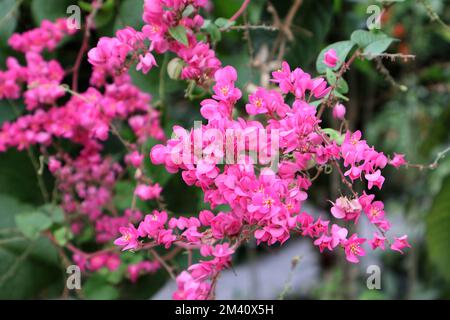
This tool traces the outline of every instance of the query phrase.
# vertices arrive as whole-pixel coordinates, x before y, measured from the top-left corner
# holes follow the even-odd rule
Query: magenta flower
[[[369,242],[373,250],[377,249],[375,248],[381,248],[379,249],[385,250],[385,245],[386,239],[385,237],[380,235],[376,232],[375,231],[373,239]]]
[[[138,185],[135,190],[135,195],[139,197],[139,198],[143,200],[147,200],[156,199],[160,197],[160,194],[162,190],[161,186],[157,183],[153,185],[148,185],[142,184]]]
[[[346,259],[350,262],[354,263],[358,263],[359,261],[359,256],[365,256],[365,250],[360,246],[367,240],[363,238],[358,238],[358,234],[353,234],[344,244]]]
[[[388,163],[396,168],[400,168],[399,167],[406,164],[407,163],[405,159],[403,154],[400,154],[394,153],[394,158],[388,162]]]
[[[396,238],[398,237],[394,237],[394,242],[391,246],[390,248],[395,251],[399,251],[402,255],[403,253],[402,249],[407,248],[405,247],[411,248],[411,245],[408,243],[407,238],[408,238],[407,235],[403,235],[403,236]]]
[[[339,59],[335,50],[334,49],[330,49],[325,52],[324,57],[323,63],[329,67],[332,68],[334,68],[339,60]]]
[[[345,243],[347,235],[348,235],[348,230],[345,228],[337,226],[339,225],[333,224],[331,230],[331,247],[334,248],[340,244]]]
[[[121,237],[117,238],[114,242],[115,245],[122,246],[122,251],[124,250],[135,249],[139,247],[139,243],[138,238],[139,237],[138,230],[131,224],[130,223],[129,227],[123,227],[119,228],[119,232],[123,235]]]
[[[336,199],[336,203],[333,203],[333,207],[331,208],[331,212],[334,217],[338,219],[355,220],[355,224],[358,220],[362,209],[362,207],[358,199],[353,199],[351,200],[346,197],[341,197]]]
[[[153,66],[157,66],[156,60],[155,59],[153,55],[149,52],[147,52],[144,56],[142,55],[139,56],[139,62],[136,67],[136,69],[137,71],[142,70],[143,73],[146,74],[150,71]]]
[[[340,103],[338,103],[334,106],[332,114],[335,119],[338,119],[343,120],[345,116],[346,112],[346,110],[345,106]]]

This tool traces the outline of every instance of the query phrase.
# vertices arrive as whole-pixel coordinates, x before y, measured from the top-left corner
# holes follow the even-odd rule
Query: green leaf
[[[331,49],[335,50],[339,60],[334,68],[330,68],[333,70],[338,70],[342,65],[345,61],[349,53],[355,45],[355,43],[351,41],[342,41],[331,44],[322,50],[317,58],[316,63],[316,68],[319,73],[325,73],[327,69],[331,69],[323,63],[325,52]]]
[[[119,298],[119,292],[117,288],[108,283],[104,276],[96,274],[87,280],[83,287],[83,291],[87,299],[104,300],[110,300]]]
[[[373,57],[382,53],[386,50],[393,41],[397,41],[398,39],[392,38],[381,32],[377,32],[377,33],[364,30],[355,30],[351,36],[351,40],[359,46],[359,48],[363,49],[363,54],[366,55],[369,60],[373,58]]]
[[[41,237],[37,240],[32,241],[25,239],[0,245],[0,299],[29,299],[34,298],[45,289],[47,299],[61,295],[63,283],[60,270],[60,265],[56,248],[52,245],[48,239]],[[6,240],[11,237],[16,237],[20,235],[18,230],[15,230],[15,215],[30,210],[29,206],[20,202],[8,195],[0,194],[0,229],[4,231],[0,235],[1,240]],[[9,229],[13,233],[4,232]],[[16,262],[21,257],[20,264]]]
[[[326,71],[326,77],[327,81],[331,86],[335,86],[335,89],[340,93],[344,94],[348,93],[349,88],[347,82],[341,76],[337,81],[337,77],[335,73],[329,68]]]
[[[19,230],[27,237],[31,239],[37,238],[41,232],[49,228],[52,224],[51,219],[45,214],[41,212],[32,212],[20,214],[15,217],[16,224]]]
[[[370,44],[364,49],[363,54],[370,60],[382,53],[385,52],[392,42],[397,41],[396,39],[389,37],[384,38],[386,39],[381,39],[374,42]]]
[[[337,144],[340,145],[343,143],[345,136],[337,131],[337,130],[330,128],[325,128],[321,130],[328,135],[332,141],[336,141]]]
[[[340,77],[337,82],[336,89],[338,92],[344,94],[348,93],[349,89],[348,85],[344,78],[342,77]]]
[[[107,0],[102,6],[95,17],[95,22],[96,28],[100,28],[106,25],[110,22],[111,22],[114,17],[115,14],[114,9],[114,4],[115,4],[114,0]],[[122,5],[123,7],[123,2]]]
[[[184,61],[177,57],[175,57],[168,63],[167,68],[167,72],[170,79],[176,80],[180,79],[181,72],[185,65]]]
[[[124,0],[120,1],[120,5],[118,11],[117,17],[114,26],[114,30],[116,31],[127,26],[130,26],[137,30],[141,29],[143,25],[142,17],[144,0]]]
[[[0,47],[7,47],[7,41],[8,39],[14,31],[16,27],[17,23],[17,18],[19,13],[18,9],[21,3],[16,0],[1,0],[0,3]]]
[[[203,25],[202,28],[203,30],[207,31],[210,36],[212,41],[215,42],[220,41],[221,39],[221,32],[216,24],[212,23],[211,20],[205,20]]]
[[[66,17],[67,13],[66,11],[68,6],[73,5],[73,0],[32,0],[31,8],[31,12],[33,16],[35,22],[38,26],[42,20],[47,19],[53,21],[59,18]]]
[[[176,40],[182,44],[186,46],[188,46],[188,40],[186,30],[183,26],[179,25],[178,26],[170,28],[169,30],[169,34]]]
[[[64,211],[63,210],[60,206],[51,204],[49,203],[50,204],[46,204],[40,208],[40,209],[48,215],[53,222],[58,223],[63,223],[65,219]]]
[[[90,12],[93,10],[92,4],[85,1],[78,1],[78,4],[81,9],[85,11]]]
[[[66,227],[62,227],[58,229],[57,229],[53,234],[58,244],[62,246],[66,245],[69,240],[73,239],[73,235],[71,231]]]
[[[450,282],[450,252],[448,249],[448,245],[450,242],[450,196],[449,198],[450,190],[450,176],[447,176],[443,183],[440,191],[435,197],[430,211],[426,218],[426,241],[428,250],[431,260],[437,267],[441,274]]]
[[[194,11],[195,9],[191,4],[187,6],[184,10],[182,14],[183,17],[187,17],[191,15]]]
[[[225,18],[219,17],[221,18],[217,18],[214,23],[216,26],[222,29],[226,29],[230,27],[235,24],[235,21],[231,21]]]

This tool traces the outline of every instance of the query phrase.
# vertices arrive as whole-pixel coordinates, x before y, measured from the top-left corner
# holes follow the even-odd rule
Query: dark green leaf
[[[27,237],[31,239],[37,238],[41,232],[47,229],[51,226],[52,222],[48,215],[41,212],[31,212],[27,213],[20,214],[15,217],[16,224],[19,230]]]
[[[67,13],[66,11],[68,6],[73,5],[73,0],[32,0],[31,11],[35,22],[38,26],[42,20],[46,19],[52,21],[56,20],[58,18],[66,17]]]
[[[450,252],[448,249],[448,245],[450,242],[450,196],[449,198],[450,190],[450,176],[447,176],[443,183],[440,191],[435,198],[431,209],[426,219],[427,230],[426,237],[427,245],[431,261],[435,264],[442,275],[450,281]]]
[[[1,0],[0,3],[0,47],[6,47],[8,39],[14,31],[16,27],[17,23],[17,17],[19,12],[18,9],[20,2],[17,0]]]

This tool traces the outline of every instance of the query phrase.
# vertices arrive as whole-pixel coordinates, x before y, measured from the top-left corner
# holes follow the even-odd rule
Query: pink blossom
[[[139,56],[139,62],[136,67],[136,69],[137,71],[142,70],[143,73],[146,74],[150,71],[153,66],[157,66],[156,60],[155,59],[153,55],[149,52],[147,52],[144,56],[142,55]]]
[[[394,243],[390,246],[391,250],[397,251],[403,254],[403,253],[402,249],[408,247],[406,248],[411,248],[411,245],[408,243],[407,238],[408,238],[407,235],[404,235],[400,237],[394,237]]]
[[[394,158],[388,162],[388,163],[396,168],[400,168],[399,167],[406,164],[407,163],[405,159],[403,154],[400,154],[394,153]]]
[[[133,152],[129,154],[125,157],[125,161],[129,163],[135,167],[138,168],[141,166],[142,162],[144,159],[144,155],[142,155],[137,151],[133,151]]]
[[[373,250],[377,249],[375,248],[380,248],[383,250],[385,250],[385,243],[386,239],[384,236],[380,236],[377,231],[376,233],[375,231],[373,239],[370,240],[370,244]]]
[[[345,106],[340,103],[337,103],[333,108],[333,113],[332,113],[334,118],[342,120],[344,119],[346,113],[346,109]]]
[[[348,232],[349,231],[345,228],[337,226],[339,225],[334,224],[332,225],[331,234],[331,247],[334,248],[340,244],[345,243]]]
[[[358,220],[363,207],[361,205],[357,199],[353,199],[351,200],[346,197],[341,197],[336,200],[336,203],[333,203],[333,207],[331,208],[331,212],[334,217],[340,219],[351,220],[355,220],[355,224]]]
[[[139,243],[138,238],[139,235],[138,232],[132,224],[130,224],[129,227],[123,227],[119,228],[119,232],[123,235],[121,237],[117,238],[114,242],[115,245],[122,246],[122,250],[124,250],[135,249],[139,247]]]
[[[332,68],[334,68],[339,60],[339,59],[334,49],[330,49],[325,52],[324,57],[323,63],[329,67]]]
[[[348,240],[344,242],[344,246],[345,250],[346,258],[349,262],[356,263],[360,262],[358,256],[365,256],[365,250],[360,246],[367,240],[363,238],[358,238],[358,234],[353,234]]]
[[[162,189],[158,183],[157,183],[153,185],[147,185],[141,184],[137,186],[135,190],[135,194],[141,199],[143,200],[147,200],[156,199],[160,197],[160,192],[161,194]]]

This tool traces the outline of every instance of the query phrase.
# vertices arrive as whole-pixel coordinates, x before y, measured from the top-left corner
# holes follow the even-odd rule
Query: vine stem
[[[229,19],[230,22],[236,21],[243,13],[245,11],[251,0],[244,0],[241,6],[237,12],[230,18]]]
[[[90,14],[86,18],[85,29],[84,31],[82,44],[79,51],[73,68],[72,81],[72,90],[76,92],[78,91],[78,83],[79,71],[84,55],[88,49],[90,36],[91,34],[91,30],[95,24],[95,17],[99,9],[101,8],[103,0],[98,0],[93,2],[93,9]]]
[[[356,58],[360,56],[360,51],[356,50],[347,62],[344,62],[337,75],[336,76],[335,84],[330,87],[332,88],[326,101],[323,102],[317,114],[317,118],[320,119],[322,116],[325,109],[330,103],[332,99],[332,93],[335,89],[339,80],[343,75],[345,72],[349,70],[351,65],[354,61]]]
[[[439,152],[433,162],[427,165],[421,164],[407,164],[406,167],[416,168],[420,170],[429,169],[433,170],[437,168],[439,164],[439,161],[443,159],[446,155],[446,154],[450,152],[450,146]]]

